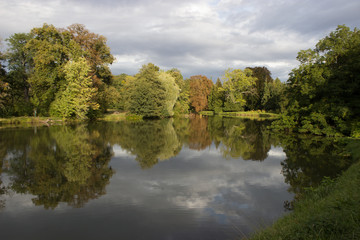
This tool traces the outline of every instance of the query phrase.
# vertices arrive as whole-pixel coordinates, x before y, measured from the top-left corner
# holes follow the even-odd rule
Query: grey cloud
[[[178,67],[186,77],[197,74],[202,74],[216,79],[228,68],[243,68],[247,66],[268,66],[274,77],[280,77],[284,82],[290,70],[295,67],[297,63],[295,59],[298,51],[302,49],[313,48],[317,41],[336,28],[337,24],[345,24],[351,27],[358,26],[360,22],[357,11],[360,7],[360,2],[356,0],[342,1],[338,0],[300,1],[291,0],[287,1],[274,0],[270,1],[255,0],[185,1],[178,0],[170,1],[158,0],[152,1],[142,0],[128,1],[130,0],[116,1],[111,0],[99,1],[91,0],[87,1],[73,0],[54,1],[36,0],[30,2],[24,0],[0,1],[0,23],[1,37],[5,38],[14,33],[30,31],[31,27],[39,27],[45,22],[60,27],[65,27],[73,23],[82,23],[91,31],[104,35],[107,39],[113,54],[117,56],[129,57],[129,61],[122,60],[111,67],[114,74],[126,73],[133,74],[145,63],[151,62],[165,68]]]

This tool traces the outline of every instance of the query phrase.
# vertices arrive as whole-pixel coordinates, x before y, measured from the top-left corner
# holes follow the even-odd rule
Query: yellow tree
[[[252,71],[248,68],[244,70],[238,69],[229,69],[225,71],[225,75],[223,76],[224,82],[223,87],[225,91],[225,96],[224,111],[239,111],[243,110],[246,103],[246,96],[256,94],[256,89],[254,88],[257,79],[252,75]]]

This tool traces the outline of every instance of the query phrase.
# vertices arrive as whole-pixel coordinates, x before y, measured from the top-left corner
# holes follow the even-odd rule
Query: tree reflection
[[[72,127],[64,126],[47,129],[42,129],[38,131],[30,137],[26,138],[26,142],[20,141],[11,148],[15,154],[11,154],[10,160],[11,189],[18,193],[29,193],[37,196],[33,199],[34,205],[42,205],[46,208],[54,208],[61,202],[65,202],[74,207],[82,207],[88,200],[96,198],[105,193],[105,186],[108,184],[113,172],[108,166],[112,153],[112,148],[97,140],[98,132],[94,131],[90,131],[84,126],[76,126]]]
[[[334,178],[353,163],[349,153],[346,149],[346,142],[332,138],[317,137],[311,136],[301,136],[287,135],[285,136],[281,136],[281,144],[286,154],[286,159],[281,163],[282,167],[282,172],[285,178],[285,182],[290,185],[289,192],[295,193],[295,200],[301,197],[307,187],[315,187],[319,185],[324,177]],[[286,207],[290,209],[293,207],[293,202],[289,203],[286,203]]]
[[[142,168],[150,168],[160,161],[165,160],[177,155],[181,149],[182,145],[178,138],[173,126],[173,119],[163,119],[161,120],[154,120],[135,122],[121,122],[113,124],[106,124],[106,134],[111,144],[117,144],[127,151],[131,154],[136,156],[136,159]]]
[[[271,147],[271,146],[276,144],[275,138],[273,138],[267,129],[268,123],[264,121],[259,121],[244,119],[214,117],[210,119],[209,125],[209,129],[217,147],[221,142],[220,150],[225,158],[241,158],[244,160],[256,160],[261,161],[267,158],[267,154]]]
[[[198,150],[202,150],[211,145],[212,141],[212,140],[208,131],[208,118],[203,118],[197,115],[194,116],[196,117],[191,118],[189,123],[190,123],[189,129],[190,133],[188,139],[188,145],[190,149]]]

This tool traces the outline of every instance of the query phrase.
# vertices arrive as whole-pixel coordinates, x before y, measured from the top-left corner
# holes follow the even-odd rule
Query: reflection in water
[[[63,126],[57,127],[39,129],[34,133],[30,131],[25,131],[19,139],[17,137],[10,139],[8,148],[7,162],[9,162],[9,170],[6,171],[10,176],[11,181],[10,188],[17,193],[28,193],[36,196],[32,200],[35,205],[42,205],[46,208],[55,208],[61,202],[65,202],[74,207],[82,207],[88,200],[96,198],[105,193],[104,189],[113,173],[111,169],[107,167],[112,155],[112,151],[111,147],[106,145],[102,142],[97,140],[99,133],[95,131],[90,132],[83,126],[71,127]]]
[[[345,142],[341,141],[337,141],[331,138],[327,138],[311,136],[285,136],[281,136],[281,144],[286,154],[286,159],[281,163],[282,167],[282,172],[285,178],[285,182],[290,185],[289,191],[295,193],[295,200],[299,198],[307,187],[315,187],[319,185],[324,177],[328,177],[333,178],[339,175],[342,171],[347,169],[352,163],[352,159],[350,155],[347,151]],[[289,203],[286,203],[288,208],[292,210],[293,202]]]
[[[26,228],[36,236],[42,230],[35,226],[50,220],[46,227],[50,233],[57,232],[59,239],[72,239],[66,233],[58,232],[57,225],[64,225],[76,232],[86,232],[88,239],[104,238],[100,233],[112,233],[108,238],[161,239],[189,239],[189,235],[195,239],[215,239],[234,238],[249,234],[260,227],[268,225],[284,213],[283,202],[301,194],[303,187],[317,185],[324,176],[334,176],[349,166],[350,160],[341,143],[328,138],[283,136],[274,135],[267,128],[269,122],[216,117],[206,118],[195,118],[186,119],[167,119],[137,122],[117,122],[72,126],[54,126],[35,129],[0,129],[0,210],[0,224]],[[57,211],[48,211],[45,217],[33,209],[32,204],[47,209],[64,210],[63,215],[56,215]],[[71,207],[82,207],[83,212],[74,212],[60,203],[65,203]],[[27,213],[20,216],[17,211],[32,208],[34,213]],[[10,240],[14,231],[4,233]],[[8,219],[20,219],[12,225]],[[26,197],[31,199],[31,207],[26,201]],[[35,222],[29,225],[29,219]]]

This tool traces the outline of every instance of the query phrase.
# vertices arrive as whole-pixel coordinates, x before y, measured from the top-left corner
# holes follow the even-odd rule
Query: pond
[[[36,127],[28,128],[0,128],[0,222],[2,239],[233,239],[241,239],[262,228],[270,225],[290,209],[294,198],[302,194],[304,187],[316,186],[324,176],[335,176],[350,165],[350,160],[339,142],[326,138],[303,136],[275,135],[267,128],[270,122],[218,117],[203,118],[198,117],[190,119],[168,119],[137,122],[99,122],[85,125]]]

